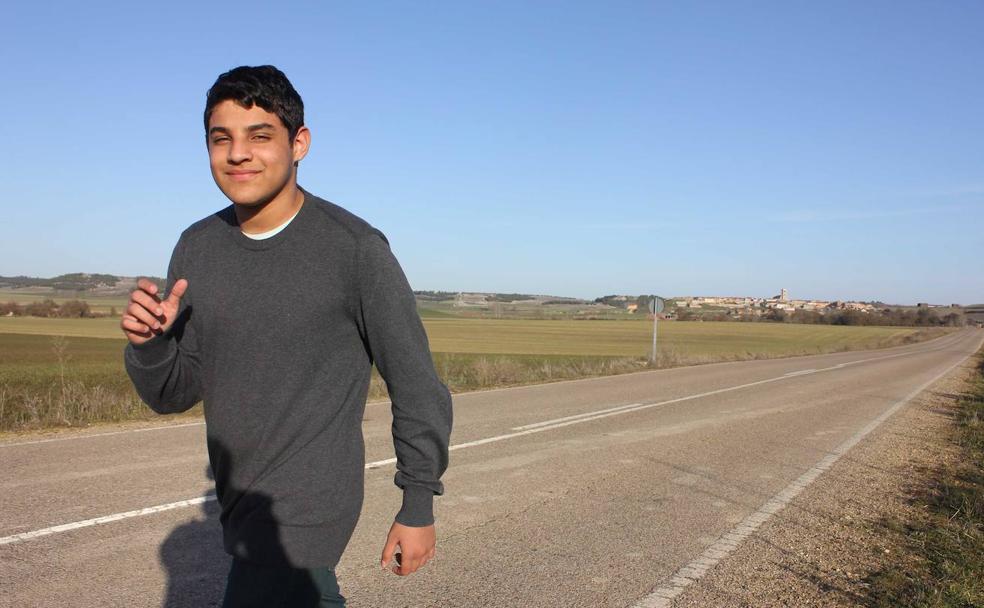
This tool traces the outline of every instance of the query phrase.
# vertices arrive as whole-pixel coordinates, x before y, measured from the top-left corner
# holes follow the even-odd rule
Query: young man
[[[282,72],[271,66],[241,67],[222,74],[208,92],[204,118],[212,177],[233,204],[191,225],[182,233],[171,256],[164,296],[151,281],[140,279],[120,324],[129,341],[124,353],[125,367],[141,398],[158,413],[182,412],[203,399],[210,464],[214,473],[226,551],[234,557],[227,583],[225,606],[344,606],[333,571],[356,525],[363,499],[364,449],[361,425],[373,361],[386,382],[392,403],[397,486],[403,489],[403,502],[384,545],[380,567],[385,568],[401,546],[394,573],[408,576],[435,555],[433,496],[444,492],[440,478],[447,466],[452,415],[450,393],[436,375],[410,287],[383,234],[358,217],[299,188],[296,167],[308,152],[312,135],[304,125],[302,100]]]

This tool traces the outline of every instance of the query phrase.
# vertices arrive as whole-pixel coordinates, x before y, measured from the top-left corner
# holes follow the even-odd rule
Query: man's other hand
[[[187,279],[180,279],[176,281],[166,299],[162,301],[158,294],[158,289],[155,283],[145,278],[139,278],[136,289],[131,292],[127,308],[122,317],[120,325],[124,333],[132,344],[141,344],[167,331],[172,326],[178,311],[180,300],[189,285]]]
[[[436,543],[436,533],[434,525],[419,527],[410,527],[394,522],[390,529],[381,559],[380,567],[384,570],[393,558],[396,546],[400,545],[401,553],[396,556],[397,564],[391,568],[392,573],[402,576],[409,575],[421,567],[435,555]]]

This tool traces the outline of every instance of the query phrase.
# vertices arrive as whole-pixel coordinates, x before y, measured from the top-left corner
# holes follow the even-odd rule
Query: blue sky
[[[0,275],[51,276],[72,271],[163,275],[174,243],[185,226],[229,204],[210,179],[201,120],[205,92],[218,74],[237,65],[273,64],[285,71],[303,97],[314,146],[301,166],[300,185],[362,216],[386,233],[414,288],[537,293],[591,298],[612,293],[771,296],[785,286],[793,297],[948,303],[984,302],[984,111],[982,2],[543,2],[350,2],[197,4],[185,3],[19,3],[7,8],[0,29],[3,89]]]

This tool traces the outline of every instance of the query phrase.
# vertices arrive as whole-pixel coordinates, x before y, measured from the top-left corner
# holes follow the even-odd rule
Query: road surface
[[[981,347],[984,331],[968,329],[928,342],[882,350],[707,365],[457,395],[450,467],[445,476],[446,494],[435,501],[438,535],[437,557],[416,574],[401,578],[378,568],[384,538],[401,501],[392,480],[394,471],[388,403],[369,403],[366,412],[366,496],[360,522],[337,572],[342,590],[352,607],[574,606],[636,608],[672,605],[672,598],[737,547],[764,522],[905,403]],[[142,430],[89,431],[47,439],[7,440],[0,451],[0,606],[197,607],[219,605],[229,561],[222,551],[216,505],[208,478],[203,425],[195,422]]]

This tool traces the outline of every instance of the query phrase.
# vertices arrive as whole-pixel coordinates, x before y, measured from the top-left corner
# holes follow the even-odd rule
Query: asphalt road
[[[925,343],[890,349],[710,365],[457,395],[450,467],[445,476],[446,494],[435,501],[438,535],[437,557],[412,577],[398,577],[377,567],[384,538],[401,499],[392,481],[394,470],[388,404],[369,404],[366,422],[366,499],[359,525],[337,571],[342,590],[352,607],[414,606],[631,607],[671,605],[668,598],[735,546],[835,459],[850,456],[850,447],[913,396],[981,347],[984,331],[969,329]],[[28,438],[0,443],[0,606],[196,607],[219,605],[229,561],[222,551],[215,503],[211,497],[201,423],[143,430],[92,431],[42,440]]]

